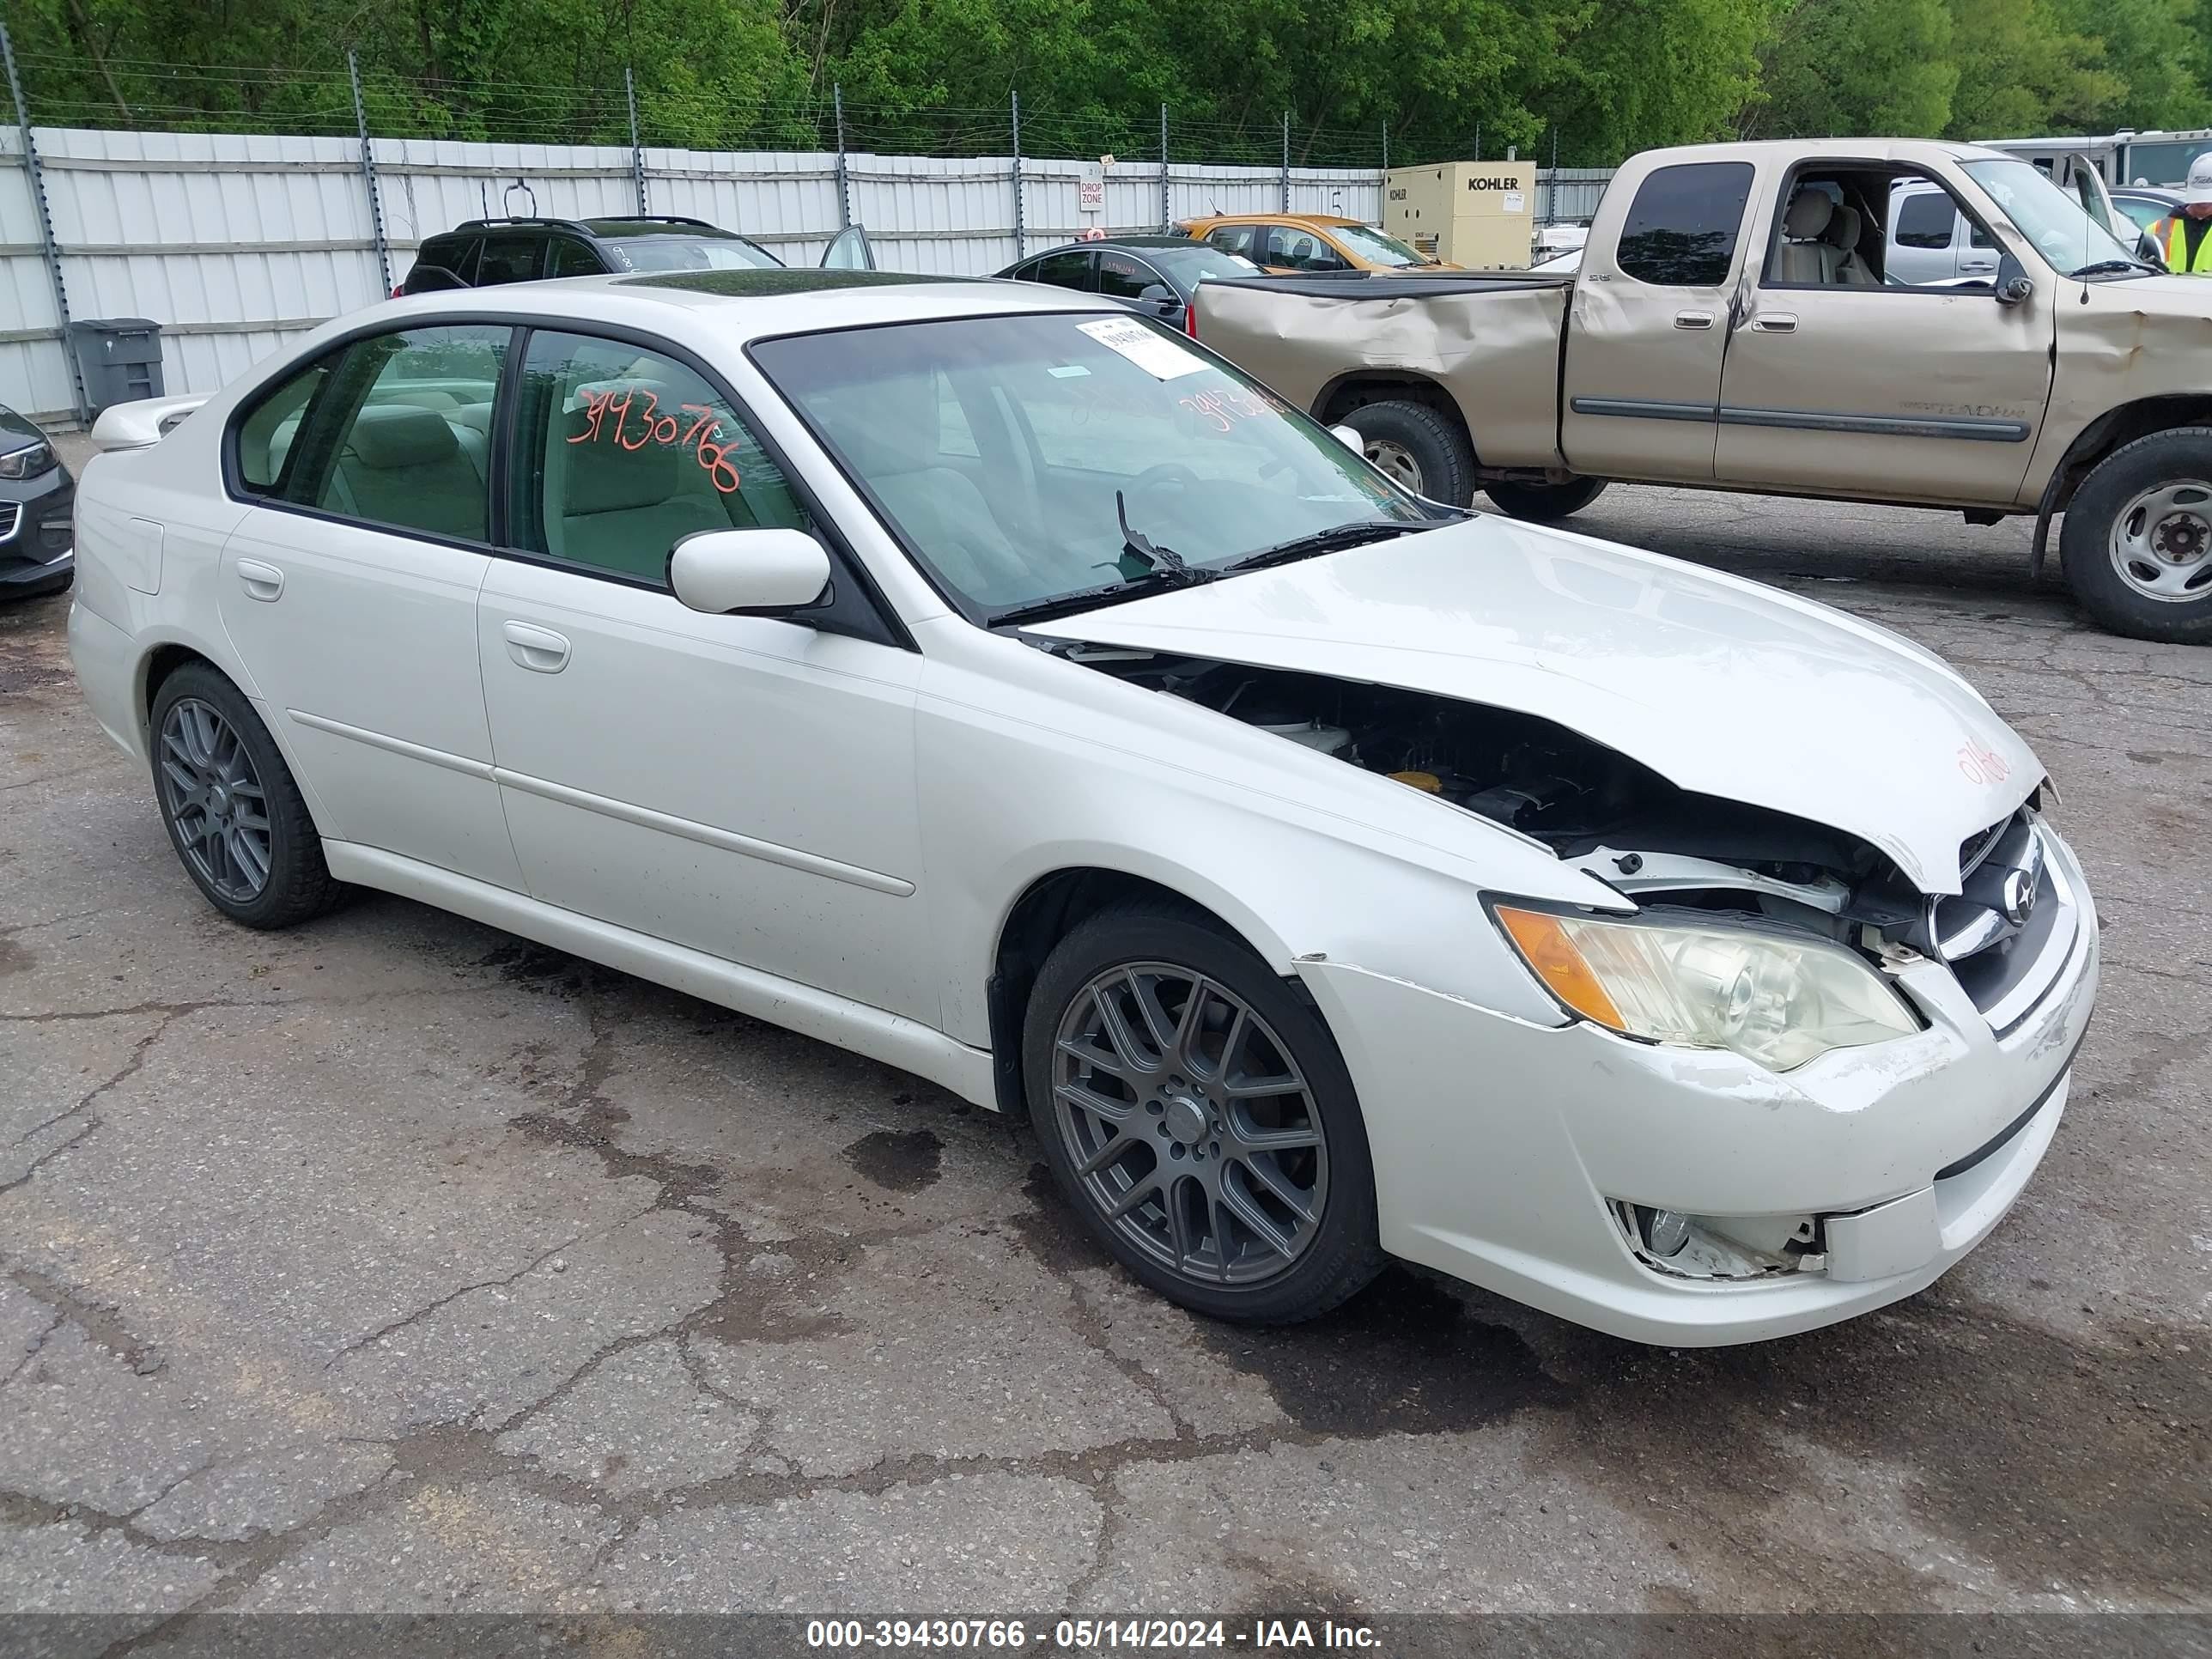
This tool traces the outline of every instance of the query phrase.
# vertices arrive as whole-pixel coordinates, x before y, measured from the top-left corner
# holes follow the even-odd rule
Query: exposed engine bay
[[[1683,791],[1641,763],[1540,716],[1414,691],[1208,659],[1077,647],[1072,659],[1130,682],[1188,700],[1329,757],[1376,773],[1536,840],[1645,905],[1655,903],[1765,915],[1863,948],[1904,939],[1925,912],[1926,902],[1884,854],[1841,830],[1741,802]]]

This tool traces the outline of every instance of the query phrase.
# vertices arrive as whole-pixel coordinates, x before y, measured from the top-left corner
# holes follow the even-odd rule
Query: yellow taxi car
[[[1177,227],[1188,236],[1249,259],[1271,273],[1352,271],[1396,273],[1457,270],[1358,220],[1332,215],[1262,214],[1206,216],[1181,222]]]

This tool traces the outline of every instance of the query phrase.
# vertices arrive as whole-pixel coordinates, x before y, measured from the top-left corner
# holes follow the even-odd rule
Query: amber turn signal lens
[[[1556,915],[1498,906],[1496,916],[1530,967],[1555,995],[1583,1017],[1617,1030],[1626,1027],[1620,1012]]]

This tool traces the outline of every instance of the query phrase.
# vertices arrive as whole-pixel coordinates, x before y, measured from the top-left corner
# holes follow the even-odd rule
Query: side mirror
[[[2000,305],[2012,307],[2024,303],[2034,293],[2033,285],[2016,256],[2008,252],[2002,254],[1992,287],[1994,296]]]
[[[696,532],[678,542],[668,558],[668,581],[677,598],[690,609],[708,614],[782,615],[810,607],[821,600],[831,578],[828,552],[811,535],[793,529],[769,528]]]
[[[1346,424],[1339,424],[1329,428],[1332,435],[1356,454],[1364,457],[1365,445],[1364,436],[1357,428]]]
[[[1146,286],[1138,295],[1139,302],[1152,304],[1163,316],[1173,314],[1182,310],[1182,302],[1178,295],[1170,289],[1164,284],[1153,283]]]

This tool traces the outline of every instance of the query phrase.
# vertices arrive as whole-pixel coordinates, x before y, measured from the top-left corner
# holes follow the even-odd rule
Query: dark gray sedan
[[[12,410],[0,404],[0,599],[52,592],[68,587],[73,575],[73,512],[76,483],[40,428]]]

